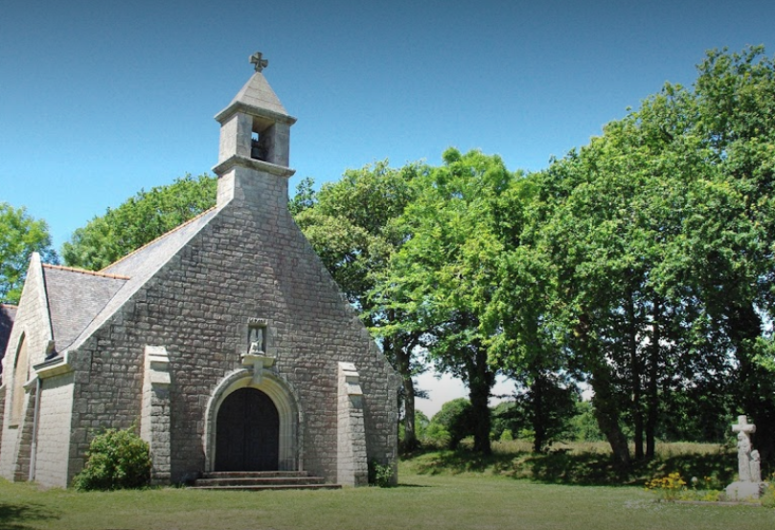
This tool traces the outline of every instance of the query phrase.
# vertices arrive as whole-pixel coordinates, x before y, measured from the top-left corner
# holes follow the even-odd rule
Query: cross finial
[[[268,66],[268,60],[262,58],[262,52],[257,52],[249,57],[250,63],[254,65],[255,71],[260,72],[266,67]]]

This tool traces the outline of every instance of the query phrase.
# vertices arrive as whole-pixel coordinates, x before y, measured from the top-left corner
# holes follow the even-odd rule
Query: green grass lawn
[[[664,529],[775,529],[775,509],[744,505],[680,504],[656,502],[654,495],[636,486],[621,487],[535,482],[499,472],[498,462],[473,470],[449,468],[440,473],[429,473],[429,461],[443,461],[442,454],[425,454],[400,465],[400,487],[387,489],[371,488],[345,489],[337,491],[225,492],[202,491],[175,488],[99,493],[83,493],[59,489],[40,490],[35,485],[0,482],[0,530],[45,529],[105,530],[110,529],[205,529],[382,530],[391,528],[412,529]]]

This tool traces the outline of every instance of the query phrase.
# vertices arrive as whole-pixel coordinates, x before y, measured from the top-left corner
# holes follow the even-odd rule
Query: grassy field
[[[501,455],[468,469],[458,467],[449,453],[427,453],[400,463],[400,487],[387,489],[363,488],[334,491],[238,492],[209,492],[178,488],[102,493],[86,493],[57,489],[41,490],[33,485],[0,482],[0,530],[47,529],[67,530],[182,529],[366,530],[403,529],[639,529],[775,529],[775,509],[747,505],[681,504],[656,502],[654,495],[639,487],[622,487],[568,484],[561,480],[545,481],[527,480],[503,471],[523,456],[501,449]],[[565,458],[573,458],[573,451],[559,451]],[[438,469],[430,471],[434,460]]]

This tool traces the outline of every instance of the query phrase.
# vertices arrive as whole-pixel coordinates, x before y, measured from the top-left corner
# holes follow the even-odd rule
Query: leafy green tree
[[[604,437],[599,428],[596,419],[591,401],[578,400],[575,405],[575,414],[570,420],[569,431],[570,439],[581,442],[590,441],[603,441]]]
[[[508,431],[512,434],[521,432],[527,425],[524,416],[524,411],[513,401],[503,401],[492,408],[491,417],[492,415],[491,438],[495,440],[501,440],[504,432]]]
[[[436,434],[437,438],[442,438],[448,448],[453,450],[457,449],[461,441],[465,438],[469,436],[475,435],[476,423],[474,410],[469,400],[462,398],[458,398],[443,404],[440,410],[432,418],[428,427],[428,431]]]
[[[698,115],[694,134],[701,138],[712,154],[719,187],[726,186],[736,201],[716,202],[712,217],[695,219],[696,229],[712,238],[713,246],[696,239],[688,249],[698,256],[693,285],[704,302],[709,319],[714,323],[720,337],[735,356],[738,391],[742,397],[738,411],[752,416],[759,426],[753,441],[765,461],[775,459],[775,379],[771,370],[773,351],[763,331],[773,317],[771,309],[775,300],[775,273],[772,265],[775,234],[775,62],[764,55],[764,47],[755,46],[738,53],[713,50],[699,68],[700,74],[695,86]]]
[[[509,190],[517,176],[508,171],[500,158],[472,151],[464,155],[452,148],[443,153],[444,164],[416,180],[417,196],[407,207],[400,221],[407,240],[393,258],[387,276],[377,285],[376,294],[404,315],[394,328],[420,333],[419,337],[437,369],[462,379],[468,388],[475,421],[474,450],[490,453],[490,412],[487,402],[499,368],[490,360],[489,349],[493,338],[499,331],[498,321],[489,318],[488,305],[492,302],[497,280],[498,262],[503,246],[500,236],[499,222],[504,218],[501,199]]]
[[[314,188],[314,179],[311,177],[306,177],[297,184],[294,195],[289,200],[288,207],[291,214],[294,219],[298,218],[304,211],[314,207],[317,201],[317,193]]]
[[[100,270],[215,205],[217,184],[214,176],[202,175],[196,178],[187,175],[168,185],[155,187],[148,191],[142,190],[115,209],[108,209],[103,216],[95,217],[86,226],[76,230],[69,241],[63,245],[62,254],[67,265],[92,270]]]
[[[702,390],[724,390],[723,376],[733,372],[744,389],[743,408],[765,425],[773,424],[772,378],[761,361],[772,355],[762,334],[764,321],[771,319],[773,224],[771,191],[773,130],[770,114],[774,90],[772,62],[759,56],[762,50],[752,49],[741,55],[712,52],[702,66],[693,91],[669,84],[622,120],[606,125],[603,136],[556,162],[536,177],[538,195],[531,213],[530,247],[547,278],[540,319],[567,352],[568,367],[578,378],[588,380],[594,391],[593,404],[599,426],[611,444],[618,462],[626,469],[630,457],[623,425],[627,424],[635,439],[636,457],[653,457],[656,436],[668,410],[689,414],[698,405],[682,397]],[[771,454],[772,429],[764,428],[758,440],[763,456]],[[725,396],[713,403],[723,409]]]
[[[529,382],[526,391],[516,396],[517,406],[523,410],[524,417],[530,425],[533,433],[533,452],[538,453],[543,452],[552,442],[563,438],[567,433],[570,418],[575,414],[576,389],[574,385],[569,385],[563,376],[543,371],[538,373],[536,377]]]
[[[30,258],[33,252],[39,252],[42,262],[58,264],[58,257],[56,253],[51,247],[51,240],[46,222],[42,220],[37,220],[30,216],[23,207],[17,209],[5,202],[0,202],[0,302],[14,304],[18,303],[24,282]]]
[[[314,192],[312,179],[303,180],[289,204],[296,221],[352,305],[358,309],[362,320],[378,338],[384,352],[402,377],[402,393],[404,416],[403,449],[412,450],[418,443],[415,427],[415,398],[418,393],[412,378],[425,368],[417,354],[423,330],[408,325],[398,326],[398,321],[405,321],[405,312],[392,301],[372,294],[377,281],[390,269],[391,258],[406,240],[408,235],[395,223],[415,196],[415,189],[411,184],[428,169],[420,164],[408,164],[399,169],[390,168],[386,160],[358,170],[347,170],[340,181],[324,184],[318,192]]]
[[[724,194],[724,189],[713,186],[713,170],[701,144],[688,133],[693,122],[693,99],[684,89],[667,85],[661,93],[648,99],[625,119],[606,125],[603,136],[554,164],[540,178],[541,202],[545,204],[534,223],[541,227],[536,246],[547,254],[555,284],[549,320],[561,330],[565,345],[572,353],[568,364],[579,378],[587,378],[594,391],[593,403],[599,426],[608,439],[622,468],[628,468],[630,456],[622,421],[632,424],[637,458],[654,456],[660,409],[668,390],[675,391],[677,382],[692,380],[699,352],[710,353],[707,323],[698,316],[703,312],[686,288],[681,269],[685,264],[686,210],[706,207],[701,202]]]
[[[418,442],[420,445],[427,438],[427,429],[430,423],[430,419],[420,410],[416,408],[415,413],[415,435]],[[406,447],[405,438],[405,424],[402,420],[399,424],[399,443],[401,447]]]

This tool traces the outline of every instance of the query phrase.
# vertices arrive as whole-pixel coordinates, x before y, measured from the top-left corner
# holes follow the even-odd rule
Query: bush
[[[375,460],[369,461],[369,484],[375,485],[381,488],[387,488],[393,486],[394,469],[392,463],[381,464]]]
[[[422,441],[424,445],[440,448],[446,448],[450,442],[450,433],[442,426],[440,424],[431,422],[425,431]]]
[[[109,429],[94,437],[86,454],[86,464],[83,470],[74,478],[73,485],[76,489],[83,491],[94,490],[110,490],[140,488],[148,486],[150,482],[151,461],[149,447],[134,431],[134,427],[125,430]]]

